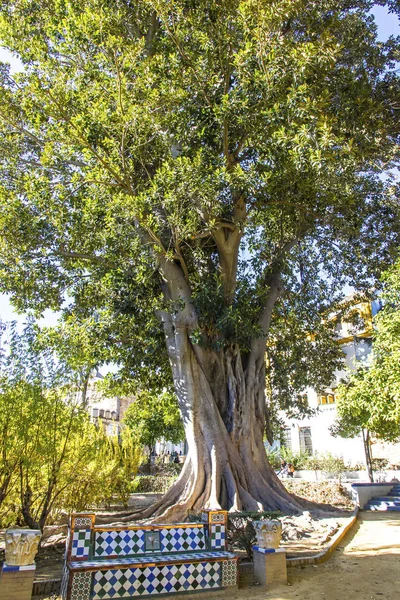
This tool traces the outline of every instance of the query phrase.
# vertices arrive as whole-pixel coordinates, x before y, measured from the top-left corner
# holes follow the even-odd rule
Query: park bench
[[[214,590],[237,585],[237,556],[226,551],[227,511],[202,511],[202,522],[173,524],[106,526],[96,526],[94,514],[84,513],[70,515],[65,560],[61,589],[62,600],[106,600],[120,598],[127,600],[142,596],[150,596],[163,594]]]

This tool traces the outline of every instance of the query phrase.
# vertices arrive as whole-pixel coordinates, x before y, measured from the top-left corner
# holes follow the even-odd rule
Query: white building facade
[[[364,325],[357,330],[350,323],[342,322],[337,323],[338,341],[344,354],[345,365],[343,370],[336,372],[332,383],[322,394],[318,394],[314,389],[308,388],[307,393],[308,403],[314,414],[303,419],[289,419],[283,415],[285,426],[282,438],[282,444],[296,453],[301,451],[319,455],[329,453],[335,456],[342,457],[345,463],[352,467],[365,466],[365,455],[363,442],[361,434],[358,438],[347,439],[331,436],[330,428],[336,417],[336,388],[341,381],[346,378],[348,370],[355,370],[360,363],[368,365],[372,357],[372,319],[381,307],[379,300],[370,303],[359,303],[354,308],[359,312]],[[376,442],[372,444],[372,458],[387,459],[392,465],[400,465],[400,444],[389,444]]]

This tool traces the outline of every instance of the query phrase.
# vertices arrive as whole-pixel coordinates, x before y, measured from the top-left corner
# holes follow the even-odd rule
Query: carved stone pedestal
[[[6,560],[3,566],[0,576],[0,600],[31,600],[32,590],[36,567],[34,562],[42,532],[35,530],[29,530],[15,529],[13,530],[7,530],[5,536],[5,552]]]
[[[286,557],[286,553],[284,549],[279,547],[282,535],[282,523],[278,520],[266,520],[262,521],[255,521],[254,525],[257,537],[257,546],[253,546],[254,570],[254,576],[257,582],[261,585],[270,585],[283,583],[287,583]]]
[[[270,586],[277,584],[287,583],[286,553],[284,548],[270,549],[261,548],[254,546],[253,549],[254,571],[254,577],[259,584],[265,586]]]
[[[253,522],[257,538],[257,546],[261,548],[271,548],[275,549],[279,547],[281,541],[282,533],[282,523],[277,519],[275,520],[262,520]]]

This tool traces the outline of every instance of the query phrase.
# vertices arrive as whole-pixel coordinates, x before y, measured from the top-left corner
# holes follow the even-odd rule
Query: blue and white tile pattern
[[[119,556],[125,556],[133,554],[143,554],[145,550],[144,530],[124,530],[121,531],[95,532],[95,545],[94,554],[96,557]]]
[[[214,549],[221,549],[225,548],[225,525],[220,525],[212,524],[210,527],[210,533],[211,547]]]
[[[91,534],[91,530],[77,530],[79,531],[74,531],[73,536],[71,552],[71,558],[89,557]]]
[[[202,550],[206,548],[204,529],[196,527],[178,527],[180,528],[161,529],[160,535],[161,549],[162,552],[182,552],[193,550]]]
[[[275,553],[281,553],[286,551],[285,547],[284,549],[283,547],[274,549],[275,548],[262,548],[257,546],[253,546],[253,550],[264,554]]]
[[[153,567],[99,571],[94,574],[94,580],[92,596],[93,600],[105,600],[117,598],[128,598],[136,596],[165,594],[177,592],[186,592],[204,589],[221,588],[221,563],[209,563],[205,562],[196,564],[167,565],[160,567]]]
[[[72,570],[85,568],[89,569],[98,568],[106,568],[114,565],[120,567],[131,565],[142,565],[148,562],[149,564],[160,563],[181,563],[185,561],[191,562],[224,559],[235,559],[235,554],[229,552],[217,551],[209,551],[207,552],[199,552],[175,554],[164,554],[150,555],[138,557],[122,557],[114,559],[100,561],[95,559],[69,563]]]

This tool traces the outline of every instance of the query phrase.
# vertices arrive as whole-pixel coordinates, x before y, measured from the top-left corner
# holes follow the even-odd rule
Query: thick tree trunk
[[[179,478],[159,502],[136,516],[161,521],[174,521],[186,519],[188,513],[203,508],[224,508],[230,510],[280,510],[293,513],[311,507],[309,503],[288,493],[267,461],[263,440],[266,414],[265,393],[265,342],[274,305],[280,291],[280,278],[278,272],[266,276],[265,285],[269,291],[265,306],[260,316],[260,330],[265,334],[255,339],[246,355],[242,355],[238,345],[225,345],[221,351],[212,350],[207,339],[204,344],[192,344],[191,335],[199,326],[197,312],[191,300],[191,291],[181,268],[159,255],[159,262],[165,299],[177,308],[175,312],[158,312],[163,324],[167,348],[176,392],[184,424],[189,450],[187,458]],[[232,265],[224,284],[230,290],[236,267]],[[234,253],[224,252],[225,259],[234,257]],[[240,235],[236,241],[237,249],[240,239]]]
[[[189,449],[189,453],[180,477],[160,502],[146,511],[142,516],[165,520],[184,519],[188,512],[208,508],[225,508],[229,510],[282,510],[286,512],[296,512],[303,509],[301,501],[288,493],[267,461],[263,440],[265,420],[265,366],[263,353],[257,362],[251,354],[243,359],[237,346],[218,353],[202,349],[192,344],[186,327],[175,327],[170,315],[164,315],[164,326],[176,390],[184,423]]]

